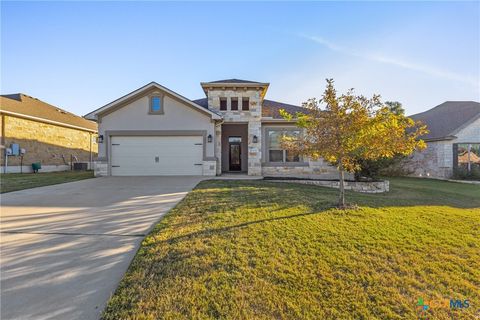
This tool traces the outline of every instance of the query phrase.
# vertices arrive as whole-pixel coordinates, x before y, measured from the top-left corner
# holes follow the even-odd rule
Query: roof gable
[[[1,95],[0,98],[0,111],[3,113],[26,118],[36,121],[41,121],[59,125],[81,129],[93,132],[97,132],[97,124],[67,111],[27,95],[20,93],[15,94]]]
[[[421,121],[427,125],[429,132],[428,134],[421,137],[422,139],[429,140],[433,140],[452,139],[456,133],[478,118],[480,117],[480,103],[472,101],[447,101],[427,111],[410,116],[413,119],[417,121]]]
[[[122,107],[127,104],[146,95],[153,90],[159,90],[167,94],[176,99],[181,101],[196,111],[204,113],[208,115],[213,119],[221,119],[221,116],[214,112],[201,106],[181,95],[155,82],[152,82],[121,97],[109,103],[104,106],[93,111],[84,116],[89,119],[97,120],[99,115],[100,115],[112,112],[117,109]]]

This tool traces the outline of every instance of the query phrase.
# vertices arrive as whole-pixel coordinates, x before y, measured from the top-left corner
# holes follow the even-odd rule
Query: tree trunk
[[[340,165],[339,168],[339,198],[338,207],[343,208],[345,207],[345,198],[344,179],[344,170],[342,165]]]

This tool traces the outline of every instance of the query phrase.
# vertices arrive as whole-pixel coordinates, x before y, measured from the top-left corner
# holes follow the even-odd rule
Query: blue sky
[[[267,98],[298,105],[310,97],[319,97],[324,90],[325,78],[334,78],[339,92],[354,87],[357,93],[368,95],[379,93],[384,100],[401,101],[409,114],[424,111],[447,100],[480,100],[480,2],[247,2],[241,3],[220,2],[1,2],[1,94],[22,92],[81,115],[85,114],[151,81],[155,81],[191,99],[204,97],[199,82],[230,78],[271,82]]]

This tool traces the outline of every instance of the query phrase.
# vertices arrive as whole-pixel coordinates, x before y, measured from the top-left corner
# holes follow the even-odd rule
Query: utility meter
[[[20,150],[19,144],[15,143],[12,143],[10,147],[12,151],[12,155],[15,156],[16,156],[20,155],[20,151],[19,148]]]

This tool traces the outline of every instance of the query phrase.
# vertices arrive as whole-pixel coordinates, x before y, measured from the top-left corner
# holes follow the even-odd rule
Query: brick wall
[[[96,134],[85,131],[34,121],[2,114],[1,128],[2,136],[2,145],[9,148],[12,143],[18,143],[20,147],[26,149],[26,153],[23,159],[23,164],[28,166],[35,162],[41,162],[43,166],[51,165],[58,166],[69,164],[71,154],[76,156],[79,162],[90,162],[90,152],[94,159],[97,154],[98,146],[95,141]],[[8,166],[20,166],[20,156],[10,156],[8,159]],[[2,152],[0,164],[4,166],[4,153]]]

